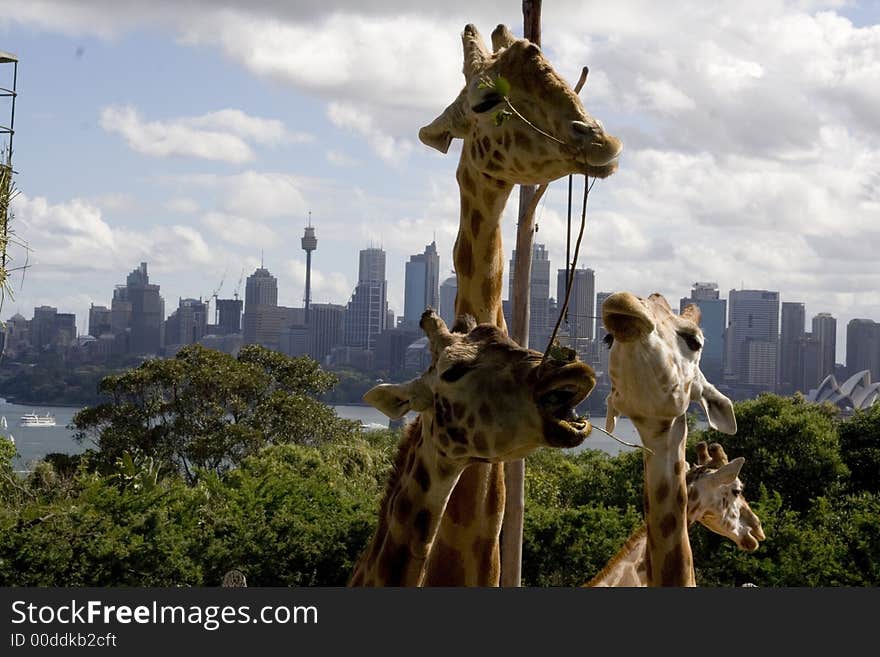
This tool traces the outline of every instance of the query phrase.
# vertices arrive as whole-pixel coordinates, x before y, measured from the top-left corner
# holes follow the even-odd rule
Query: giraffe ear
[[[742,456],[737,458],[724,465],[709,476],[720,485],[730,485],[737,478],[745,460]]]
[[[402,417],[411,410],[419,412],[426,410],[430,405],[432,397],[430,390],[419,378],[403,384],[380,384],[367,391],[363,396],[363,400],[394,420]]]
[[[443,153],[447,153],[453,138],[462,138],[466,136],[469,128],[469,124],[465,114],[465,103],[466,97],[465,90],[462,90],[456,100],[445,109],[441,115],[428,125],[421,128],[418,135],[421,142]]]
[[[737,426],[733,405],[729,398],[720,393],[712,384],[707,381],[701,372],[699,372],[698,380],[693,383],[692,392],[697,394],[697,399],[705,412],[709,426],[723,433],[731,435],[736,434]]]

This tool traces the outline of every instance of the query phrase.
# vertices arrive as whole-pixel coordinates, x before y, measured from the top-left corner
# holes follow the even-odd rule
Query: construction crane
[[[246,269],[242,268],[241,273],[239,280],[237,284],[233,295],[236,300],[239,298],[239,292],[244,275]]]
[[[227,270],[225,269],[220,282],[208,299],[208,304],[213,298],[215,307],[215,320],[214,324],[215,326],[219,325],[219,307],[217,303],[218,295],[224,283]]]

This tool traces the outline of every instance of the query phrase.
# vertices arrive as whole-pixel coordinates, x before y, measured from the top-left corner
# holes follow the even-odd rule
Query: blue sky
[[[89,303],[109,304],[113,285],[145,259],[171,313],[179,296],[207,296],[224,280],[220,296],[231,296],[242,270],[250,274],[261,259],[279,280],[279,302],[298,306],[303,294],[304,260],[299,241],[310,210],[319,242],[313,261],[313,300],[346,303],[355,281],[358,249],[381,244],[387,251],[390,306],[402,315],[404,262],[436,237],[443,270],[448,270],[458,217],[457,145],[445,157],[419,143],[416,134],[453,99],[462,84],[459,34],[472,21],[486,38],[498,22],[521,34],[521,2],[515,0],[474,3],[452,0],[439,9],[413,2],[218,2],[6,0],[0,23],[0,48],[20,57],[14,162],[19,190],[14,231],[28,246],[28,271],[14,278],[15,297],[0,308],[3,319],[45,303],[75,314],[84,333]],[[744,287],[780,290],[783,301],[805,301],[808,319],[826,310],[838,318],[838,362],[844,359],[845,322],[854,317],[880,318],[880,60],[880,8],[874,3],[760,1],[655,3],[633,0],[614,2],[544,2],[543,47],[560,74],[573,82],[584,64],[591,66],[584,104],[625,146],[618,173],[596,185],[590,201],[590,220],[580,264],[596,269],[598,289],[661,293],[678,300],[694,281],[717,281],[722,291]],[[538,242],[546,243],[554,268],[563,264],[565,180],[553,184],[539,213]],[[513,248],[514,219],[507,211],[504,248]],[[13,265],[24,263],[26,253],[18,247]]]

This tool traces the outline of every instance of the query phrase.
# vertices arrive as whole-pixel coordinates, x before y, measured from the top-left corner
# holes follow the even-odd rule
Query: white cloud
[[[248,171],[223,178],[224,199],[223,208],[228,212],[242,216],[250,216],[263,218],[280,217],[305,217],[308,211],[308,205],[304,195],[302,180],[295,176],[278,173]]]
[[[358,159],[345,153],[330,150],[325,153],[327,161],[335,166],[342,167],[352,167],[357,165],[360,163]]]
[[[28,257],[31,267],[30,276],[68,277],[72,273],[107,271],[128,271],[132,263],[148,260],[158,268],[167,271],[185,271],[190,267],[210,263],[215,256],[198,231],[184,225],[156,226],[144,231],[136,231],[129,228],[113,226],[104,218],[100,207],[78,198],[52,205],[45,197],[29,197],[21,193],[14,201],[14,208],[17,238],[27,244],[31,252]],[[12,253],[19,265],[25,261],[25,253]]]
[[[131,149],[143,154],[157,157],[184,156],[235,163],[241,163],[254,159],[254,154],[247,140],[263,144],[275,145],[291,141],[305,141],[313,139],[305,134],[290,134],[280,121],[249,116],[240,110],[226,109],[195,117],[187,117],[158,121],[144,121],[136,109],[130,106],[109,106],[101,110],[100,125],[105,131],[121,135]]]
[[[199,211],[199,206],[198,202],[190,198],[180,197],[169,199],[169,201],[165,204],[166,209],[172,212],[182,214],[193,214]]]
[[[411,140],[396,138],[379,127],[370,112],[369,108],[348,103],[331,102],[328,106],[327,114],[329,119],[336,125],[354,132],[365,138],[377,155],[388,163],[394,165],[401,165],[411,152],[413,145]]]
[[[327,272],[316,268],[313,261],[311,272],[311,299],[313,303],[329,303],[346,304],[351,295],[355,285],[341,273],[333,271]],[[305,261],[298,258],[290,258],[283,263],[283,269],[287,286],[293,292],[288,294],[288,303],[301,307],[305,289]]]
[[[239,246],[271,247],[278,239],[277,234],[270,228],[258,222],[241,217],[217,212],[211,212],[204,215],[201,221],[214,235],[231,244]]]

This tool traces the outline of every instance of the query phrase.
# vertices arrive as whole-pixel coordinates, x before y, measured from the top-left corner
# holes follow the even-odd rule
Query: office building
[[[387,282],[385,278],[385,252],[381,248],[371,248],[360,250],[359,279],[348,305],[344,322],[344,344],[348,347],[370,350],[375,349],[377,337],[386,327],[388,319],[387,292]]]
[[[439,291],[439,314],[448,327],[453,327],[455,320],[455,306],[457,290],[457,278],[454,271],[451,276],[447,277],[440,286]]]
[[[872,381],[880,381],[880,324],[870,319],[857,318],[849,321],[847,325],[846,344],[846,365],[847,375],[851,377],[861,371],[868,370]]]
[[[420,318],[425,309],[429,307],[439,311],[440,300],[439,281],[439,257],[436,247],[436,243],[432,241],[421,254],[411,255],[405,266],[404,326],[408,328],[418,328]]]
[[[591,269],[576,269],[573,276],[571,290],[569,295],[566,316],[563,320],[563,325],[567,326],[568,334],[572,341],[585,340],[592,340],[594,336],[594,325],[596,312],[594,307],[595,293],[595,272]],[[564,306],[566,294],[568,270],[560,268],[557,272],[556,305],[558,309],[550,315],[551,324],[555,324],[557,315]]]
[[[727,332],[727,355],[725,377],[732,385],[749,387],[754,391],[775,391],[779,332],[779,292],[764,290],[729,290],[729,322]]]
[[[805,335],[805,307],[803,303],[797,302],[782,302],[781,307],[781,331],[780,335],[779,380],[778,391],[784,395],[789,395],[801,389],[803,378],[802,340]]]
[[[549,318],[550,280],[550,260],[544,244],[535,243],[533,247],[531,264],[529,310],[529,335],[528,346],[542,351],[546,348],[548,339],[556,318]],[[509,293],[508,298],[512,303],[514,296],[516,273],[516,252],[514,248],[509,265]],[[509,331],[512,326],[508,325]]]
[[[818,313],[812,320],[812,336],[818,340],[819,350],[817,368],[818,375],[816,385],[829,375],[834,373],[836,352],[836,332],[837,320],[829,313]]]
[[[89,323],[88,334],[98,339],[102,335],[112,333],[112,313],[111,309],[104,306],[97,306],[92,303],[89,310]]]

